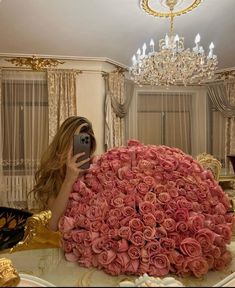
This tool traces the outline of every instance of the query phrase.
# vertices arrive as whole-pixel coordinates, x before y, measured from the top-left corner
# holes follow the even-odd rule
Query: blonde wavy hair
[[[91,155],[95,152],[96,146],[96,142],[93,130],[92,125],[86,118],[77,116],[73,116],[68,118],[63,122],[48,148],[42,156],[40,165],[39,169],[35,172],[35,187],[28,193],[33,193],[35,198],[38,202],[41,210],[47,208],[48,199],[52,196],[56,197],[64,180],[66,172],[66,164],[68,152],[72,144],[74,134],[78,134],[80,132],[84,132],[88,133],[91,137]]]

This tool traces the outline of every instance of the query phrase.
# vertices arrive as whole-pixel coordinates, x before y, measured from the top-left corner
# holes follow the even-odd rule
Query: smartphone
[[[81,161],[86,159],[90,157],[91,151],[91,138],[89,134],[84,132],[82,132],[74,136],[73,141],[73,155],[85,152],[85,154],[84,155],[80,157],[78,161]],[[89,161],[80,166],[81,169],[89,169],[90,165],[90,161]]]

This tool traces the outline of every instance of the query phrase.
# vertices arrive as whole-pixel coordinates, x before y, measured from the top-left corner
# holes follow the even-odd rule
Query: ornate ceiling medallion
[[[7,61],[19,67],[25,67],[35,71],[39,71],[54,67],[59,66],[57,65],[62,64],[66,63],[61,61],[60,60],[47,58],[41,58],[34,56],[30,57],[20,57],[5,59],[5,61]]]
[[[200,4],[201,4],[202,0],[160,0],[160,2],[159,2],[152,0],[140,0],[140,4],[143,10],[150,15],[154,16],[155,17],[165,17],[169,18],[182,15],[187,13],[194,9]],[[169,8],[170,6],[170,10],[169,12]]]

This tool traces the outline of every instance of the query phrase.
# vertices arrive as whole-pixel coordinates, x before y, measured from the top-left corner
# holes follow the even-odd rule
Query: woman
[[[42,209],[51,209],[52,215],[48,225],[48,228],[55,231],[58,230],[58,222],[65,210],[67,205],[70,193],[72,191],[72,187],[77,178],[83,174],[84,170],[80,168],[84,163],[88,162],[90,158],[81,161],[81,157],[85,154],[83,153],[73,155],[73,136],[81,132],[85,132],[89,134],[91,139],[91,157],[94,152],[96,147],[96,143],[91,123],[86,118],[77,116],[73,116],[66,119],[61,126],[42,158],[39,170],[35,174],[36,185],[32,191],[39,202]]]

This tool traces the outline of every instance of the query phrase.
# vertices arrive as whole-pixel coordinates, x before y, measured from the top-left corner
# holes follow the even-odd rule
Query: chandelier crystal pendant
[[[213,42],[210,44],[208,54],[206,54],[203,48],[200,44],[200,35],[197,33],[195,40],[195,45],[192,50],[184,48],[184,38],[178,35],[173,33],[173,23],[174,17],[184,14],[196,7],[200,4],[201,0],[193,0],[193,3],[189,7],[182,9],[184,10],[174,12],[175,7],[183,2],[183,0],[157,0],[169,8],[169,12],[165,13],[154,11],[149,5],[149,0],[141,0],[141,6],[145,12],[154,16],[165,17],[170,17],[170,33],[166,35],[164,39],[160,39],[159,44],[159,51],[155,51],[155,46],[153,38],[150,42],[148,54],[146,42],[142,47],[142,49],[138,49],[137,54],[132,57],[132,65],[129,70],[131,79],[139,85],[165,86],[180,85],[201,84],[202,82],[213,78],[216,69],[218,64],[217,57],[213,52],[214,48]]]

